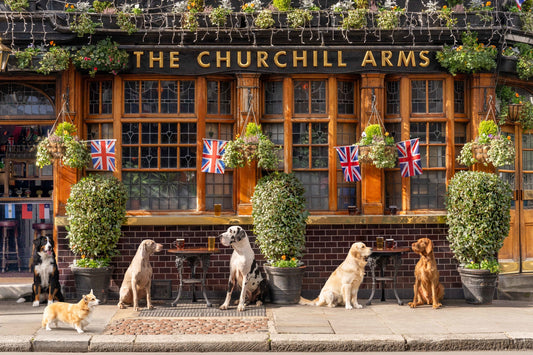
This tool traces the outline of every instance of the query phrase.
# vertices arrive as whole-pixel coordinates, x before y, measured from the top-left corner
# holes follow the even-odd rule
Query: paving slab
[[[356,334],[325,335],[315,334],[271,334],[271,351],[280,352],[345,352],[382,351],[386,352],[401,351],[405,351],[405,341],[403,337],[398,335],[380,336]]]
[[[133,347],[136,336],[134,335],[94,335],[90,340],[89,351],[94,352],[133,352]]]
[[[438,335],[434,334],[428,335],[424,334],[420,335],[405,335],[405,337],[408,351],[443,351],[494,350],[505,350],[514,348],[512,340],[503,333],[465,333],[461,334],[442,334]]]
[[[269,339],[268,334],[240,334],[238,335],[210,335],[207,337],[199,337],[195,335],[175,335],[171,336],[163,335],[156,336],[146,335],[137,336],[134,343],[133,351],[146,351],[155,352],[159,351],[186,352],[260,352],[269,351]]]
[[[40,352],[87,352],[89,347],[89,343],[91,335],[85,333],[81,334],[64,331],[49,331],[45,333],[38,333],[33,340],[33,351]]]
[[[10,336],[0,336],[0,352],[26,352],[31,351],[32,347],[32,343],[33,335],[12,335]]]

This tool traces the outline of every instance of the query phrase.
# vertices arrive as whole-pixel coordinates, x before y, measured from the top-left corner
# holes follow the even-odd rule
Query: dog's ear
[[[358,258],[360,254],[358,245],[355,242],[351,247],[349,252],[354,258]]]
[[[33,240],[33,244],[37,247],[40,246],[42,237],[38,237],[38,238]]]
[[[432,241],[428,238],[424,238],[426,239],[426,246],[425,251],[427,256],[433,252],[433,245]]]
[[[243,228],[242,227],[238,227],[237,230],[237,232],[235,236],[235,241],[237,242],[245,238],[247,235]]]
[[[143,259],[148,256],[148,242],[145,240],[141,242],[140,248],[141,256]]]

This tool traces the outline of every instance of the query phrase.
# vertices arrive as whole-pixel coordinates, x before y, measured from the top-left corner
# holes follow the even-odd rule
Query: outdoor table
[[[176,306],[181,296],[182,290],[184,284],[192,284],[192,301],[196,303],[195,284],[200,283],[204,299],[205,299],[207,307],[213,306],[207,297],[206,286],[206,277],[210,262],[211,255],[219,252],[219,248],[211,249],[203,248],[168,249],[169,253],[175,254],[176,258],[175,262],[178,270],[179,282],[179,287],[177,296],[171,305]],[[187,261],[191,270],[191,276],[188,280],[183,278],[183,269],[185,260]],[[199,279],[196,273],[196,268],[201,264],[202,268],[202,273]]]
[[[370,268],[372,281],[372,290],[366,305],[370,305],[375,294],[376,282],[381,282],[382,295],[381,296],[381,302],[385,301],[385,281],[393,281],[393,290],[399,305],[403,305],[403,304],[398,295],[396,287],[397,283],[397,277],[398,271],[401,265],[401,258],[402,254],[411,251],[409,247],[395,248],[373,249],[371,254],[368,258],[367,264]],[[385,266],[390,262],[392,263],[394,268],[392,277],[385,277],[384,273],[385,271]],[[379,266],[380,273],[378,278],[376,276],[376,267]]]

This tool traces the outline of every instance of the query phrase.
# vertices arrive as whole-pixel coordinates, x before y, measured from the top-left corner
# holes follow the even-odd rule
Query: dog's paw
[[[226,310],[228,309],[228,305],[227,304],[223,304],[218,308],[221,310]]]
[[[237,306],[237,310],[240,311],[244,311],[246,306],[244,305],[246,304],[240,304]]]
[[[257,301],[256,302],[256,306],[262,306],[263,304],[264,303],[260,300],[259,300]]]
[[[50,305],[54,303],[54,301],[52,300],[48,300],[47,304]]]
[[[40,303],[39,301],[34,301],[32,304],[33,307],[39,307]]]
[[[354,305],[356,309],[362,309],[363,307],[363,306],[359,304],[356,304]]]
[[[442,307],[442,304],[441,303],[437,303],[432,305],[433,309],[438,309]]]
[[[414,302],[410,302],[408,303],[409,307],[414,308],[418,307],[416,306],[418,305]]]
[[[51,331],[52,329],[47,325],[45,329],[47,330],[45,331]]]
[[[347,304],[346,303],[345,308],[349,310],[353,309],[352,305]]]

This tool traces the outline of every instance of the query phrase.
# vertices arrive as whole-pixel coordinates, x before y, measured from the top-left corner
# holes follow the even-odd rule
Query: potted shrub
[[[72,124],[68,122],[61,122],[57,127],[54,133],[42,139],[37,146],[36,163],[41,168],[46,165],[50,165],[56,160],[60,161],[63,165],[74,168],[83,169],[91,160],[91,156],[86,143],[80,142],[76,134],[76,127]]]
[[[476,171],[460,171],[450,180],[446,202],[447,214],[447,222],[449,229],[447,238],[451,249],[460,264],[458,270],[461,276],[466,302],[480,304],[491,303],[495,292],[499,266],[497,256],[510,229],[510,212],[512,196],[512,190],[509,184],[501,179],[495,174]]]
[[[456,160],[463,165],[470,166],[476,163],[481,163],[487,166],[491,164],[496,167],[513,164],[515,159],[515,152],[514,145],[510,136],[504,136],[494,121],[490,120],[484,120],[479,124],[478,137],[473,141],[469,142],[464,145]]]
[[[363,163],[370,163],[374,165],[378,168],[392,168],[396,166],[397,154],[394,139],[390,137],[388,132],[384,133],[380,124],[371,124],[366,127],[361,139],[357,144],[359,147],[359,161]]]
[[[70,196],[67,201],[66,208],[66,214],[68,218],[67,235],[70,249],[77,257],[71,266],[75,279],[78,298],[92,290],[103,303],[107,300],[107,291],[112,270],[110,263],[112,257],[118,253],[117,244],[122,233],[121,226],[125,222],[127,195],[127,191],[123,183],[116,177],[109,175],[98,175],[94,174],[84,178],[72,186]]]
[[[238,135],[236,139],[227,143],[223,157],[223,161],[227,167],[232,168],[243,167],[250,164],[254,161],[257,161],[257,166],[262,169],[273,170],[277,168],[279,163],[279,159],[276,153],[277,149],[273,142],[265,135],[261,132],[261,126],[254,123],[249,123],[246,127],[245,137],[239,137]]]
[[[253,230],[256,237],[256,242],[267,263],[264,267],[271,290],[272,303],[287,304],[299,302],[304,269],[301,259],[305,250],[306,220],[308,216],[304,194],[304,188],[302,184],[294,175],[281,172],[274,172],[258,180],[252,199]]]

